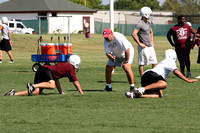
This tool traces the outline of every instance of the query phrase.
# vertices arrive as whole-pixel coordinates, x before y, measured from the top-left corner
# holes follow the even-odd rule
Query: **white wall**
[[[75,14],[58,13],[57,16],[59,17],[50,17],[48,18],[49,22],[49,32],[50,34],[56,32],[56,30],[61,29],[61,33],[66,33],[64,34],[68,33],[68,20],[69,18],[70,26],[70,33],[78,33],[78,31],[82,31],[83,29],[83,16],[91,17],[90,18],[90,32],[93,33],[94,33],[94,19],[93,14],[89,15],[81,14],[77,14],[73,13]],[[66,17],[68,16],[73,16],[71,17]],[[51,16],[51,14],[47,15],[50,16]]]
[[[0,14],[0,19],[4,16],[6,16],[9,20],[13,19],[24,20],[36,20],[38,15],[37,13],[6,13],[8,14],[4,13],[6,14]]]
[[[93,33],[94,33],[94,17],[93,13],[89,13],[85,14],[81,13],[74,13],[68,14],[70,13],[58,13],[57,16],[73,16],[70,19],[70,33],[79,32],[77,31],[83,30],[83,16],[88,17],[90,17],[90,32]],[[66,17],[60,18],[62,17],[58,17],[58,19],[54,18],[51,18],[49,22],[49,33],[54,33],[52,32],[58,29],[63,29],[61,30],[65,33],[68,33],[68,19]],[[37,19],[38,14],[36,13],[10,13],[8,14],[0,14],[0,19],[4,16],[8,17],[9,20],[13,19],[24,20],[37,20],[38,18]],[[51,16],[51,13],[48,13],[47,16]]]
[[[64,15],[68,16],[72,16],[70,19],[70,32],[73,32],[83,30],[83,17],[90,17],[90,32],[93,33],[94,33],[94,18],[93,14],[86,14],[88,15],[84,14],[79,14],[75,13],[77,14],[73,13],[75,14],[58,14],[58,16],[64,16],[62,15],[66,16]]]

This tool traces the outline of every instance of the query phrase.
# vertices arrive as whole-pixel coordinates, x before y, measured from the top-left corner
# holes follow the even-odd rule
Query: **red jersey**
[[[197,36],[196,41],[197,44],[200,48],[200,40]],[[200,34],[200,27],[198,27],[197,34]]]
[[[185,47],[188,42],[189,44],[191,32],[191,27],[189,25],[185,24],[182,26],[176,25],[171,28],[171,29],[173,32],[173,38],[175,45],[175,47],[179,48],[181,47]]]
[[[70,63],[64,62],[60,62],[62,63],[59,63],[55,65],[42,65],[45,67],[51,70],[54,77],[57,79],[65,77],[68,77],[70,82],[72,82],[77,81],[77,80],[74,68],[73,67]]]

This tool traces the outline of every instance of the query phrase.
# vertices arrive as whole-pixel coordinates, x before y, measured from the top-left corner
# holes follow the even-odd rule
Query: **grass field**
[[[5,97],[4,94],[12,88],[18,91],[26,90],[26,82],[33,82],[34,74],[32,71],[32,65],[35,63],[31,61],[31,54],[36,54],[38,45],[37,43],[38,35],[20,35],[12,34],[13,46],[13,53],[15,64],[9,64],[9,59],[5,51],[3,54],[3,62],[0,66],[0,126],[1,132],[8,133],[36,132],[40,133],[101,133],[167,133],[177,133],[181,132],[190,133],[195,133],[200,132],[200,98],[199,81],[195,83],[190,84],[183,81],[171,73],[167,79],[168,87],[163,92],[165,97],[158,99],[127,99],[123,94],[129,90],[129,85],[124,71],[120,68],[116,68],[113,78],[113,92],[107,93],[101,92],[105,86],[105,66],[107,62],[103,46],[103,40],[102,35],[97,34],[93,35],[91,39],[86,39],[83,34],[75,35],[71,35],[73,47],[73,53],[77,54],[81,57],[82,63],[81,70],[76,74],[84,92],[83,96],[79,94],[66,77],[60,80],[63,91],[67,93],[66,95],[59,95],[57,90],[44,90],[45,95],[35,96],[13,96]],[[162,60],[163,54],[166,49],[172,48],[165,37],[154,37],[154,40],[158,61]],[[135,50],[135,54],[134,61],[132,65],[136,86],[140,86],[140,80],[137,61],[137,45],[129,35],[128,39],[132,43]],[[200,65],[196,64],[198,48],[196,46],[191,53],[191,67],[192,79],[200,74],[199,69]],[[43,35],[44,42],[49,42],[50,35]],[[145,69],[151,68],[151,66],[146,66]]]

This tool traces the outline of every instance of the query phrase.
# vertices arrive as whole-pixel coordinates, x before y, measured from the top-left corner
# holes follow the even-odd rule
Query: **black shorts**
[[[40,66],[35,75],[34,84],[43,82],[47,82],[54,79],[53,76],[53,75],[50,69],[46,68],[47,67]]]
[[[151,71],[147,71],[149,72],[146,72],[142,75],[141,82],[142,87],[149,85],[153,83],[155,83],[159,81],[160,80],[165,81],[166,83],[166,81],[163,77],[159,75],[155,72]],[[160,91],[156,90],[146,90],[145,93],[150,93],[155,92],[159,93],[160,96]]]
[[[197,63],[200,63],[200,47],[198,51],[198,56]]]
[[[2,40],[1,41],[0,46],[0,50],[7,51],[5,52],[12,50],[9,40],[5,39],[4,39]]]

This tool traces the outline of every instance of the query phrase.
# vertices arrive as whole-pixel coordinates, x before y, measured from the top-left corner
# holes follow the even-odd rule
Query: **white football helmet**
[[[166,59],[171,59],[175,61],[176,62],[177,60],[177,56],[175,51],[171,49],[169,49],[165,51],[164,56],[163,58]]]
[[[71,56],[67,59],[67,63],[68,62],[74,66],[72,67],[74,67],[76,72],[78,72],[78,71],[80,68],[81,64],[81,60],[79,56],[74,54],[70,55]]]
[[[148,7],[144,7],[140,9],[140,16],[145,17],[145,18],[150,19],[150,14],[151,16],[152,10]]]
[[[191,26],[193,25],[189,22],[186,22],[187,25]]]
[[[3,23],[7,24],[8,22],[8,18],[4,16],[3,18],[2,16],[2,23]]]

